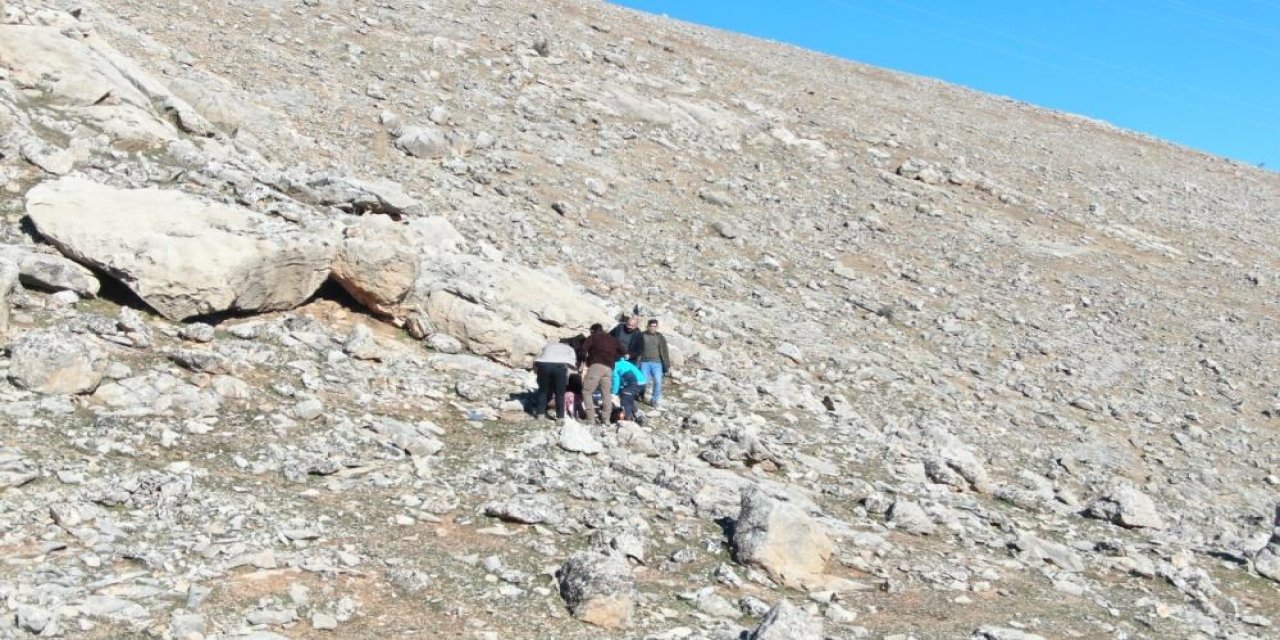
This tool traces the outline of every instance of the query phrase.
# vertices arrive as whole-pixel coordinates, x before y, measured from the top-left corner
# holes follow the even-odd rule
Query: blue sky
[[[614,0],[618,4],[679,19],[781,41],[878,66],[936,78],[1047,107],[1086,115],[1212,153],[1280,171],[1280,0]]]

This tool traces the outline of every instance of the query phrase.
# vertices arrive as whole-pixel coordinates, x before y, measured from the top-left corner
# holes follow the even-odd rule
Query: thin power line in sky
[[[1219,13],[1214,11],[1193,6],[1179,0],[1159,0],[1164,4],[1187,13],[1212,20],[1212,21],[1245,31],[1251,32],[1280,42],[1280,31],[1268,28],[1249,21],[1245,21],[1235,17]]]
[[[941,13],[922,8],[904,0],[888,0],[888,1],[916,12],[943,20],[971,29],[979,30],[1001,38],[1102,67],[1161,84],[1169,88],[1212,98],[1231,104],[1262,112],[1269,115],[1280,117],[1280,110],[1275,109],[1218,93],[1195,89],[1184,84],[1129,67],[1120,65],[1034,40],[1011,34],[979,24],[963,20]]]
[[[949,38],[960,42],[1064,73],[1094,79],[1133,92],[1160,99],[1169,103],[1216,115],[1221,110],[1204,103],[1122,81],[1109,74],[1086,71],[1078,66],[1069,66],[1006,48],[987,41],[975,40],[956,33],[871,9],[862,4],[840,0],[825,0],[830,4],[850,9],[908,26],[912,28]],[[1261,121],[1249,118],[1236,118],[1238,122],[1246,123],[1259,129],[1280,133],[1280,125],[1270,121]],[[1256,109],[1272,113],[1279,113],[1264,107],[1251,105]],[[1044,48],[1058,50],[1050,45],[1038,45]],[[889,0],[899,4],[906,4],[899,0]],[[1084,57],[1084,61],[1099,62],[1089,59]],[[1134,71],[1138,76],[1143,73]],[[949,18],[953,23],[958,21]],[[1229,101],[1234,99],[1224,98]]]

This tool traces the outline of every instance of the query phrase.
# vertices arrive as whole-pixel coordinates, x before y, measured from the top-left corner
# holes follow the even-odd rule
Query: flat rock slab
[[[327,278],[336,247],[336,231],[310,231],[262,216],[248,209],[209,202],[181,192],[156,189],[123,190],[80,179],[68,178],[36,185],[26,196],[26,211],[39,233],[67,256],[118,279],[158,312],[173,321],[228,311],[272,311],[290,309],[307,300]]]
[[[141,106],[148,105],[148,100],[125,77],[122,73],[99,55],[82,39],[68,37],[55,27],[19,25],[0,25],[0,65],[14,70],[14,78],[20,85],[35,86],[54,78],[47,87],[56,99],[65,105],[80,106],[96,105],[105,101],[121,102]]]

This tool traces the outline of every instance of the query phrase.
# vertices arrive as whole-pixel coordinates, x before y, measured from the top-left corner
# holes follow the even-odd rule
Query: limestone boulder
[[[833,550],[833,543],[823,528],[803,511],[794,505],[771,498],[758,487],[753,485],[742,491],[740,512],[734,527],[732,543],[735,556],[740,563],[761,568],[773,579],[789,587],[805,589],[822,575]]]
[[[569,558],[556,573],[560,594],[574,617],[585,622],[609,629],[620,629],[629,626],[634,606],[634,578],[630,567],[626,560],[618,556],[584,551]]]
[[[517,367],[526,367],[547,340],[561,338],[574,333],[584,333],[591,323],[612,317],[603,301],[581,289],[562,273],[534,269],[513,263],[497,262],[467,254],[443,254],[425,263],[416,288],[409,298],[415,308],[425,308],[431,321],[441,330],[460,339],[471,351]],[[454,332],[456,327],[466,328],[462,333]]]
[[[383,216],[366,216],[347,229],[334,263],[333,278],[365,306],[400,323],[422,313],[436,331],[457,339],[469,351],[516,367],[527,366],[546,340],[564,337],[610,317],[604,302],[578,287],[563,273],[531,268],[467,253],[462,236],[443,218],[420,218],[401,223]]]
[[[516,324],[483,305],[475,303],[448,291],[440,290],[429,295],[425,307],[426,312],[440,331],[457,339],[470,352],[516,366],[526,366],[545,341],[545,337],[527,325]]]
[[[26,212],[39,233],[67,256],[119,280],[164,317],[175,320],[229,311],[269,311],[293,308],[308,299],[326,279],[336,251],[336,232],[323,228],[309,230],[263,216],[245,208],[214,203],[181,192],[151,188],[133,190],[119,189],[76,178],[66,178],[38,185],[26,195]]]
[[[447,220],[437,217],[416,219],[402,224],[382,215],[369,215],[347,228],[333,264],[333,278],[356,299],[374,312],[398,318],[406,317],[413,311],[401,305],[417,285],[425,254],[453,251],[462,243],[462,238]]]
[[[9,347],[10,363],[8,375],[11,382],[17,387],[47,394],[82,394],[94,391],[102,380],[109,363],[105,354],[90,339],[57,330],[42,330],[23,333]]]

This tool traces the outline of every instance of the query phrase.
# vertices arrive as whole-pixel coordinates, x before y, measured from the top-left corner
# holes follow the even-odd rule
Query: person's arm
[[[611,395],[618,395],[620,388],[620,367],[616,365],[613,369],[611,383]]]
[[[668,345],[665,335],[660,335],[659,346],[660,358],[662,369],[664,374],[668,373],[671,369]]]

